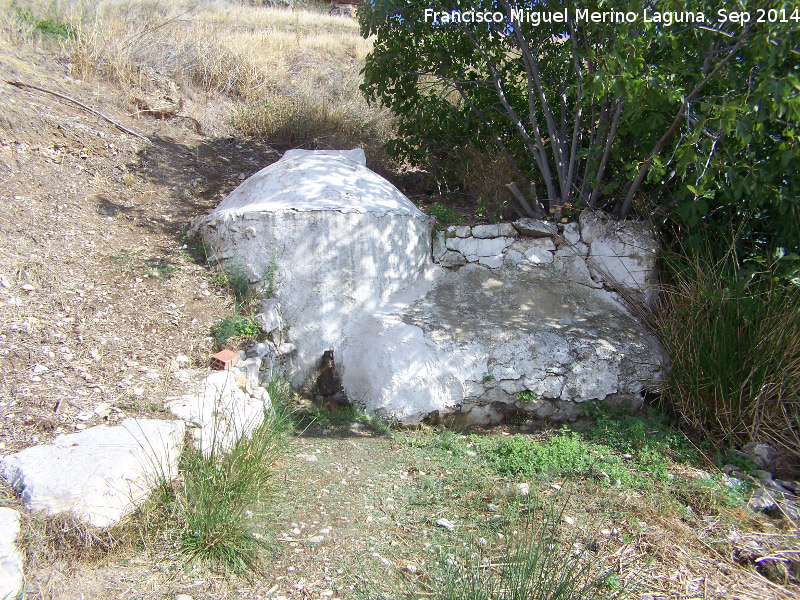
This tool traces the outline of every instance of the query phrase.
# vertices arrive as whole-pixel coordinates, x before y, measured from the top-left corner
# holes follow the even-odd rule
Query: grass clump
[[[236,265],[230,265],[225,270],[215,273],[212,277],[212,281],[217,285],[228,290],[233,297],[235,305],[236,312],[247,312],[251,311],[260,294],[258,288],[252,284],[246,272],[240,267]]]
[[[163,481],[153,493],[147,504],[138,511],[133,524],[139,531],[138,538],[155,546],[162,545],[166,540],[169,552],[176,552],[188,562],[198,561],[237,573],[251,571],[258,568],[261,550],[268,544],[268,538],[259,531],[257,514],[271,492],[275,461],[284,451],[287,443],[288,421],[281,409],[266,413],[263,423],[225,448],[219,443],[210,444],[206,451],[188,445],[182,454],[179,466],[180,478],[175,482]]]
[[[565,531],[562,519],[563,509],[533,500],[528,506],[522,506],[522,516],[507,528],[503,545],[492,546],[485,540],[476,540],[455,554],[448,554],[430,578],[420,577],[411,583],[394,582],[391,589],[370,596],[384,598],[415,598],[421,595],[439,600],[572,600],[622,598],[629,596],[630,586],[622,585],[604,564],[604,556],[595,552],[596,546],[592,540],[582,540],[578,534]]]
[[[701,433],[719,448],[733,444],[742,445],[753,440],[778,446],[795,456],[800,456],[800,400],[800,288],[793,285],[779,286],[763,278],[754,281],[738,270],[731,256],[717,262],[702,253],[676,253],[667,257],[668,282],[663,287],[654,325],[674,363],[663,385],[663,399],[690,427]]]

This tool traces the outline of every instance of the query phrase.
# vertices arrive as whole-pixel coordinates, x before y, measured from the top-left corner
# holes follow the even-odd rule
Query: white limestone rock
[[[18,512],[10,508],[0,507],[0,599],[15,599],[21,594],[24,583],[23,558],[22,554],[16,545],[16,539],[20,530],[20,516]]]
[[[255,320],[263,331],[268,334],[277,329],[282,329],[285,325],[282,317],[280,303],[271,297],[263,302],[261,308],[261,312],[254,317]]]
[[[657,296],[656,261],[658,246],[654,233],[646,223],[635,221],[613,221],[603,213],[586,210],[580,216],[581,237],[583,242],[589,246],[587,264],[594,280],[621,287],[633,293],[648,304],[652,304]]]
[[[440,262],[447,251],[445,234],[441,231],[433,231],[432,254],[434,262]]]
[[[161,479],[171,479],[176,476],[178,460],[183,446],[185,424],[181,421],[173,421],[142,419],[126,419],[121,425],[113,427],[96,426],[74,434],[58,436],[51,444],[34,446],[4,458],[0,463],[0,473],[19,494],[27,509],[52,515],[69,512],[82,521],[96,527],[107,527],[115,524],[141,504]]]
[[[361,399],[368,411],[409,423],[417,422],[436,410],[441,415],[460,413],[464,424],[502,418],[502,411],[495,404],[516,404],[519,391],[532,391],[537,397],[523,407],[537,416],[563,420],[576,418],[581,412],[580,402],[602,400],[612,394],[639,395],[643,388],[658,381],[666,357],[657,339],[604,291],[559,280],[546,270],[521,267],[489,269],[470,263],[456,272],[438,270],[432,279],[409,290],[393,302],[351,324],[341,353],[344,385],[350,397]]]
[[[501,237],[518,237],[519,234],[515,227],[510,223],[501,223],[497,224],[478,225],[472,227],[472,236],[481,239]]]
[[[258,397],[253,397],[246,393],[247,382],[242,374],[238,374],[242,381],[237,381],[237,371],[233,369],[213,373],[197,384],[193,390],[178,400],[165,404],[173,414],[194,426],[192,435],[204,455],[228,451],[241,436],[249,436],[264,421],[265,411],[270,408],[269,397],[265,390],[258,392]]]
[[[562,234],[565,241],[569,244],[577,244],[581,240],[579,223],[571,222],[563,225],[562,230]]]
[[[454,237],[465,238],[471,236],[471,227],[466,225],[450,225],[446,230],[446,237]]]
[[[458,252],[447,250],[438,261],[441,266],[447,268],[457,268],[466,264],[467,264],[466,258]]]
[[[296,351],[292,353],[286,367],[292,383],[299,386],[311,376],[324,351],[341,345],[343,327],[352,316],[372,308],[417,280],[431,261],[431,233],[434,220],[420,211],[393,185],[364,166],[363,160],[353,161],[354,152],[289,151],[281,160],[256,173],[225,198],[215,210],[195,222],[194,226],[211,250],[211,257],[225,268],[242,268],[253,282],[272,283],[274,299],[280,302],[283,320],[290,327]]]
[[[551,222],[538,219],[527,218],[523,218],[514,222],[513,225],[521,235],[533,237],[551,237],[558,234],[558,227],[556,223]]]

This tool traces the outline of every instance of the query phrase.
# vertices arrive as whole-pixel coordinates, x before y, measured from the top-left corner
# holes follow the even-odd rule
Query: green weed
[[[221,347],[232,338],[256,338],[261,333],[260,326],[256,322],[251,319],[242,317],[238,315],[231,315],[216,322],[212,330],[212,336],[217,347]]]
[[[185,229],[181,233],[180,239],[182,246],[182,251],[181,256],[184,261],[189,262],[193,262],[199,265],[206,265],[208,261],[208,249],[200,236]]]
[[[132,251],[127,250],[123,250],[111,256],[111,257],[116,266],[115,270],[122,272],[134,272],[134,263],[139,259],[141,252],[136,250]]]
[[[652,488],[653,480],[664,481],[668,476],[666,459],[656,452],[644,455],[641,459],[625,462],[607,446],[584,441],[578,433],[566,431],[543,442],[533,441],[518,434],[512,438],[488,439],[473,437],[475,444],[480,447],[482,456],[499,474],[517,477],[537,477],[547,480],[567,478],[592,478],[602,485],[623,485],[637,489]]]
[[[450,225],[455,225],[461,223],[463,219],[462,216],[438,202],[436,202],[424,210],[431,216],[435,217],[437,221],[437,226],[442,227],[446,227]]]
[[[48,18],[39,18],[30,9],[21,7],[15,1],[10,5],[18,21],[26,24],[43,35],[66,40],[71,39],[78,39],[77,31],[73,25],[56,17]]]
[[[641,410],[636,415],[632,415],[625,410],[599,403],[587,404],[587,415],[595,421],[590,427],[580,433],[585,440],[601,443],[622,454],[641,455],[654,452],[677,461],[693,464],[697,464],[699,460],[698,452],[685,435],[671,423],[665,414],[654,409],[646,408]]]
[[[145,261],[145,263],[151,270],[150,275],[163,279],[168,279],[177,271],[177,267],[173,265],[163,258],[150,258]]]

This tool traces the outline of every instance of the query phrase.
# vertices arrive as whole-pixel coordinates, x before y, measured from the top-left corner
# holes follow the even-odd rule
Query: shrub
[[[437,202],[436,202],[426,209],[427,214],[436,218],[438,226],[445,227],[452,225],[458,224],[462,222],[462,216],[455,212],[451,209]]]

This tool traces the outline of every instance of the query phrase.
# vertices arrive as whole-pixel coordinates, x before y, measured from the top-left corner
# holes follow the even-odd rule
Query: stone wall
[[[521,219],[516,222],[474,226],[456,225],[435,233],[433,241],[433,261],[444,267],[455,269],[470,263],[476,263],[493,269],[523,265],[550,270],[555,277],[594,287],[605,287],[612,290],[626,292],[650,305],[655,301],[657,280],[656,261],[658,245],[652,232],[646,224],[634,221],[615,222],[601,213],[583,211],[578,222],[562,224],[532,219]]]

